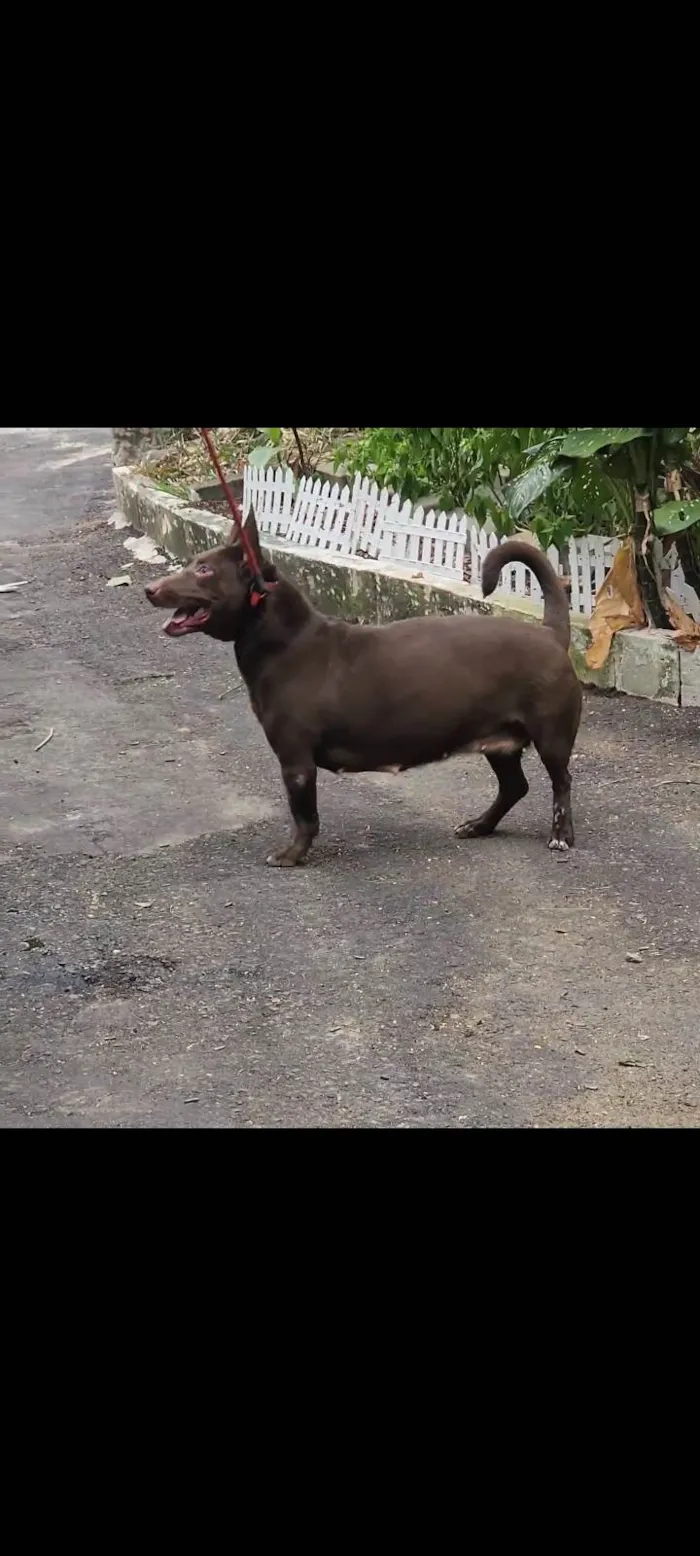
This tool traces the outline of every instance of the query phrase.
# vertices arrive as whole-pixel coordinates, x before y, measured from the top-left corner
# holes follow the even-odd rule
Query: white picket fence
[[[286,537],[295,509],[296,482],[290,467],[261,470],[246,465],[244,476],[244,495],[243,512],[246,519],[252,504],[258,526],[269,537]]]
[[[244,512],[246,516],[252,503],[259,527],[268,537],[284,539],[289,546],[310,548],[338,554],[379,557],[384,518],[391,500],[390,494],[366,478],[356,477],[352,487],[305,477],[296,485],[291,470],[278,468],[261,470],[247,465],[244,477]]]
[[[253,506],[261,534],[295,549],[309,549],[338,556],[364,557],[410,568],[425,576],[480,585],[483,562],[489,551],[500,542],[490,521],[480,528],[474,519],[462,512],[447,513],[412,505],[358,475],[351,486],[304,478],[297,485],[290,469],[259,470],[247,465],[244,480],[244,514]],[[571,613],[590,616],[597,592],[611,566],[620,541],[598,536],[570,539],[566,566],[554,546],[546,553],[557,573],[571,578]],[[541,589],[530,569],[524,563],[516,563],[503,570],[494,598],[520,598],[540,603]],[[700,620],[700,599],[685,583],[682,571],[676,564],[670,585],[690,613]]]
[[[687,583],[674,543],[664,559],[665,565],[670,571],[669,587],[676,598],[680,600],[683,607],[696,621],[700,621],[700,598],[695,590]]]

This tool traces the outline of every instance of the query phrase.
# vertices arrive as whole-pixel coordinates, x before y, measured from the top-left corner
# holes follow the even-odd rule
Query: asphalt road
[[[470,757],[401,777],[321,778],[322,832],[306,870],[273,873],[262,862],[288,825],[276,764],[247,705],[230,651],[203,638],[169,642],[140,587],[158,568],[132,564],[133,588],[107,589],[107,579],[124,569],[127,531],[114,530],[107,429],[0,429],[0,582],[28,580],[17,592],[0,595],[0,1125],[19,1127],[697,1125],[700,1115],[697,958],[700,923],[700,715],[622,698],[588,697],[574,765],[575,852],[563,861],[547,853],[551,793],[536,756],[525,758],[531,792],[493,839],[459,844],[451,828],[484,806],[493,784],[486,762]]]

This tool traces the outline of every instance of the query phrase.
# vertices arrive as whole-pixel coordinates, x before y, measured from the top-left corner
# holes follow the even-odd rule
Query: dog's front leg
[[[282,773],[296,830],[292,844],[268,857],[266,863],[273,867],[290,867],[303,864],[320,825],[317,808],[317,774],[315,766],[282,765]]]

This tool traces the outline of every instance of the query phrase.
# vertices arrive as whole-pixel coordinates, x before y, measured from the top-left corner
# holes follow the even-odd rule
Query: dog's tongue
[[[177,609],[166,623],[163,630],[168,636],[178,636],[200,629],[209,619],[211,613],[209,609],[201,608],[190,614],[184,609]]]

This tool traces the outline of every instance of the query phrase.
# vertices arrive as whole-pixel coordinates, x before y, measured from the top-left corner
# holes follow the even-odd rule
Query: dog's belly
[[[362,772],[376,772],[396,776],[408,769],[404,766],[398,765],[371,765],[365,762],[360,765],[351,765],[349,760],[345,763],[328,769],[340,775],[349,775]]]
[[[397,775],[414,767],[431,764],[460,754],[475,753],[486,755],[501,756],[519,753],[529,742],[526,731],[515,726],[505,727],[474,735],[469,732],[459,732],[452,738],[423,738],[417,733],[415,738],[398,740],[380,739],[364,742],[322,743],[313,754],[319,768],[338,774],[348,774],[372,771]]]
[[[360,749],[356,746],[335,744],[328,746],[320,746],[314,752],[314,758],[318,767],[324,770],[339,774],[361,773],[369,771],[399,773],[408,765],[414,764],[390,760],[392,754],[366,748]]]

